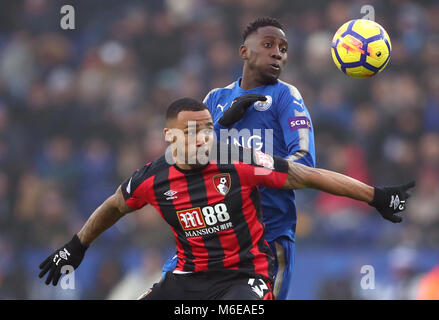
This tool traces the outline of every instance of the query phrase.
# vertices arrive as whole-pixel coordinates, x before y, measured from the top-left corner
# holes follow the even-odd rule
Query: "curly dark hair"
[[[258,28],[268,26],[273,26],[282,30],[283,30],[283,28],[279,21],[274,18],[268,17],[262,17],[264,18],[259,18],[249,23],[246,28],[242,34],[243,40],[245,41],[248,36],[254,32],[256,32]]]

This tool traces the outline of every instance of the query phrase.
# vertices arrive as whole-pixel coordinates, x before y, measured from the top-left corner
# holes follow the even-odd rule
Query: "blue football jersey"
[[[212,115],[217,139],[226,142],[254,148],[263,152],[286,158],[290,158],[305,165],[315,167],[315,152],[313,127],[310,115],[299,92],[294,86],[279,80],[275,84],[262,86],[244,91],[240,86],[241,78],[224,88],[218,88],[210,91],[204,100]],[[295,194],[293,190],[276,189],[264,187],[260,187],[263,216],[266,227],[266,240],[270,242],[281,236],[287,236],[294,241],[297,217],[296,215]],[[257,102],[250,106],[242,119],[229,128],[225,128],[218,123],[224,111],[228,109],[234,99],[247,94],[260,94],[268,97],[265,102]]]

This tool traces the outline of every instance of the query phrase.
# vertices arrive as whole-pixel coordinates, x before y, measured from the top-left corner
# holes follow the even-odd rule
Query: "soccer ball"
[[[377,23],[371,20],[359,19],[346,22],[338,29],[333,38],[331,47],[332,57],[334,62],[339,70],[354,78],[365,78],[370,77],[382,71],[388,64],[391,54],[391,44],[390,39],[386,31]]]

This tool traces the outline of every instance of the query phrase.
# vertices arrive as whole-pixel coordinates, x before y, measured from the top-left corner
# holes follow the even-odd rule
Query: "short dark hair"
[[[182,111],[196,111],[209,110],[207,106],[204,103],[192,98],[186,97],[175,100],[171,103],[168,108],[166,112],[166,120],[172,119],[177,117],[178,114]]]
[[[262,18],[258,18],[255,20],[249,23],[246,28],[242,34],[243,40],[245,41],[249,35],[257,31],[258,28],[268,26],[272,26],[280,29],[283,30],[283,26],[279,23],[279,21],[274,18],[268,17],[264,17]]]

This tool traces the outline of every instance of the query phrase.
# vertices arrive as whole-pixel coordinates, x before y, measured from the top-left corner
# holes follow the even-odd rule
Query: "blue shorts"
[[[275,257],[274,285],[273,292],[276,299],[281,300],[286,300],[288,296],[291,287],[295,256],[295,242],[286,236],[284,237],[280,237],[269,243],[269,245]],[[163,277],[168,271],[172,271],[176,268],[177,260],[178,260],[176,254],[174,256],[168,259],[163,267]]]
[[[289,294],[291,288],[294,264],[295,262],[295,242],[288,237],[280,237],[269,243],[269,245],[275,257],[274,285],[273,292],[276,299],[281,300],[286,300]]]

